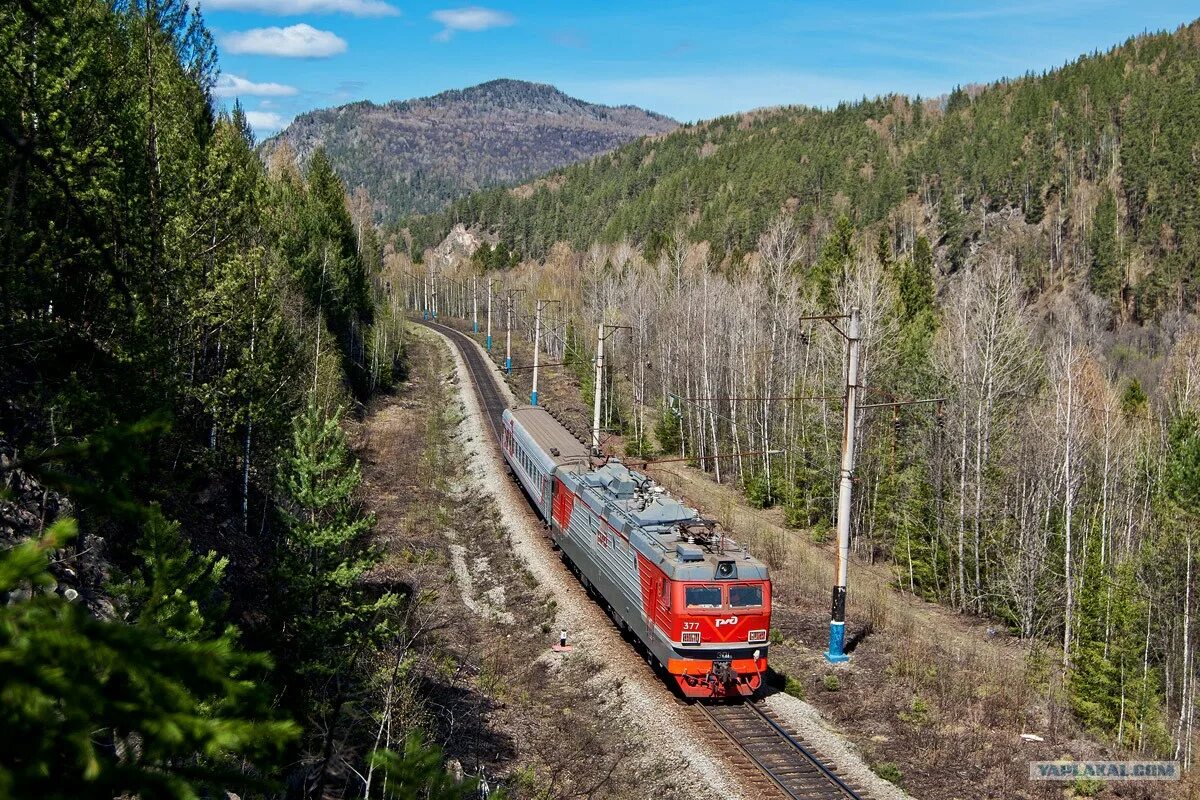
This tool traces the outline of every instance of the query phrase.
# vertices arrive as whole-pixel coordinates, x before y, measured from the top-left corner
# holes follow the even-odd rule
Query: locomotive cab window
[[[761,585],[735,585],[729,587],[729,593],[730,605],[735,608],[742,607],[761,606],[763,601],[763,590]]]
[[[721,608],[723,600],[721,586],[687,586],[685,590],[685,603],[688,607],[697,608]]]

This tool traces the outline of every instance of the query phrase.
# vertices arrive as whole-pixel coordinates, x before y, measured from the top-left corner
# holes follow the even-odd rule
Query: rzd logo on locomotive
[[[721,627],[725,625],[736,625],[738,621],[738,616],[732,616],[728,618],[720,619],[715,620],[715,625],[717,628]]]

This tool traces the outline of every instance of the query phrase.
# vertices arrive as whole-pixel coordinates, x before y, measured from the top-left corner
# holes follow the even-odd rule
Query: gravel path
[[[546,649],[537,659],[553,664],[567,658],[581,657],[603,666],[588,683],[598,691],[609,691],[619,683],[628,722],[665,762],[678,764],[683,783],[691,782],[726,800],[743,800],[751,796],[730,775],[721,751],[708,747],[703,737],[713,735],[711,731],[700,732],[675,697],[616,630],[607,616],[590,598],[553,551],[542,525],[517,487],[507,476],[506,466],[496,452],[483,428],[481,410],[461,354],[443,334],[432,332],[440,337],[453,355],[457,374],[457,392],[466,412],[459,431],[470,462],[469,472],[494,499],[511,536],[516,552],[539,584],[553,594],[558,610],[555,627],[545,640]],[[566,628],[575,652],[561,655],[550,650],[562,628]],[[505,382],[498,382],[510,403],[514,400]]]

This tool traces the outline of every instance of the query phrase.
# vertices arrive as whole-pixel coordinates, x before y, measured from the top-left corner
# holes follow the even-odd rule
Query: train
[[[767,668],[771,609],[771,583],[766,564],[751,555],[714,522],[670,495],[664,488],[615,457],[593,458],[588,449],[542,406],[528,406],[503,410],[500,446],[508,466],[549,530],[549,535],[581,582],[606,608],[617,625],[639,642],[652,662],[674,680],[685,697],[716,700],[753,696],[763,685]]]

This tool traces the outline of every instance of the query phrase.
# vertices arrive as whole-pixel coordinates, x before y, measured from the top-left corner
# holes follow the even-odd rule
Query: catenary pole
[[[477,281],[477,277],[473,276],[472,279],[472,292],[473,314],[473,331],[476,335],[479,331],[479,323]]]
[[[858,382],[860,335],[860,308],[852,307],[850,311],[848,329],[844,336],[848,341],[848,366],[837,519],[837,572],[836,583],[833,589],[829,644],[826,659],[832,663],[842,663],[850,658],[845,652],[845,611],[850,543],[850,517],[852,501],[852,480],[854,464],[854,435]]]
[[[601,322],[598,327],[596,364],[594,388],[593,409],[592,452],[596,457],[601,454],[600,441],[601,401],[605,331],[605,325]]]
[[[545,301],[538,299],[535,302],[535,320],[533,350],[533,369],[530,405],[537,406],[538,390],[538,375],[541,313]]]
[[[552,299],[536,299],[535,304],[535,319],[532,384],[531,389],[531,405],[538,406],[538,387],[541,316],[542,310],[549,305],[559,301]]]
[[[487,286],[487,311],[486,338],[485,342],[486,350],[490,352],[492,345],[492,308],[493,282],[489,279]]]
[[[509,289],[507,292],[507,313],[506,336],[506,347],[505,370],[507,374],[511,374],[512,365],[511,350],[511,340],[513,309],[513,298],[514,294],[526,291],[522,289]]]

